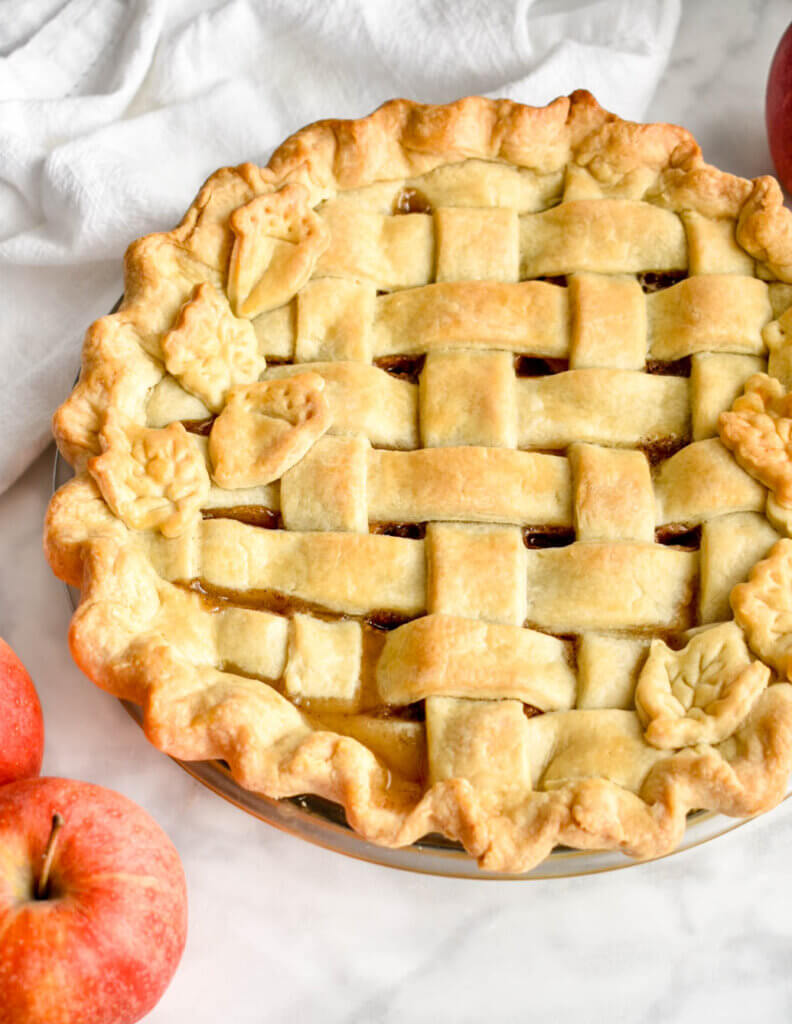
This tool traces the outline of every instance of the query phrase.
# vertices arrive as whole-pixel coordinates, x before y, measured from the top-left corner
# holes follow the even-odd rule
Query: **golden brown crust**
[[[635,698],[637,710],[646,727],[645,734],[647,741],[656,747],[671,750],[703,743],[717,743],[732,735],[745,718],[756,700],[770,680],[770,669],[760,662],[751,660],[742,631],[735,623],[724,623],[696,633],[683,650],[674,652],[661,640],[654,640],[647,660],[638,679]]]
[[[279,380],[253,383],[230,391],[225,407],[213,424],[209,441],[209,448],[215,480],[224,488],[253,487],[279,479],[288,469],[301,460],[309,449],[330,427],[330,415],[324,390],[324,379],[315,373],[305,373]]]
[[[763,660],[773,666],[782,678],[792,679],[792,635],[789,631],[789,616],[792,603],[792,540],[783,537],[773,547],[766,558],[756,563],[750,573],[749,580],[734,587],[730,598],[736,620],[744,631],[751,647]]]
[[[754,179],[752,190],[740,209],[737,231],[737,240],[742,247],[767,268],[770,277],[776,277],[782,281],[792,282],[792,212],[783,205],[783,194],[777,181],[770,176]]]
[[[747,381],[743,394],[736,399],[731,410],[720,413],[718,431],[724,444],[734,452],[735,457],[743,468],[772,492],[779,504],[787,508],[792,507],[792,398],[778,380],[766,374],[756,374]]]
[[[255,333],[249,321],[232,314],[227,300],[208,282],[197,286],[190,301],[184,305],[174,327],[163,336],[161,346],[165,368],[188,391],[204,402],[211,411],[218,412],[223,408],[229,389],[256,381],[265,367],[265,359],[259,355]]]
[[[297,708],[272,688],[203,660],[202,638],[186,634],[168,616],[168,608],[186,598],[154,572],[138,537],[110,513],[90,478],[82,475],[55,494],[46,518],[45,547],[55,573],[83,589],[69,638],[75,660],[98,685],[143,705],[146,733],[159,748],[184,759],[225,758],[241,785],[277,797],[310,791],[344,805],[350,825],[373,842],[402,846],[433,830],[458,840],[488,869],[510,871],[528,870],[560,843],[583,848],[617,848],[640,858],[664,854],[680,839],[688,810],[707,807],[729,814],[753,814],[781,800],[792,765],[792,687],[782,683],[763,690],[765,675],[740,705],[741,723],[725,742],[705,744],[661,754],[636,793],[602,778],[579,778],[545,791],[532,791],[516,805],[500,811],[462,778],[439,781],[428,789],[392,773],[362,742],[330,731],[316,730]],[[438,108],[395,99],[359,121],[322,121],[301,130],[280,146],[265,169],[246,164],[211,175],[177,229],[133,242],[126,256],[125,297],[120,313],[95,322],[86,335],[80,380],[69,400],[56,412],[52,427],[62,453],[80,471],[99,451],[108,413],[143,428],[147,396],[164,378],[162,340],[200,287],[225,288],[230,264],[236,312],[261,313],[286,300],[304,282],[327,243],[312,208],[344,191],[386,180],[408,180],[444,165],[471,159],[503,162],[536,174],[561,176],[572,167],[588,197],[643,199],[677,213],[738,219],[737,241],[757,263],[762,276],[792,282],[792,216],[772,178],[747,182],[705,165],[694,138],[674,125],[631,125],[604,110],[582,90],[542,108],[472,96]],[[239,254],[252,213],[272,220],[275,243],[255,255],[255,280],[239,282]],[[301,208],[300,230],[294,236],[276,224],[279,202]]]
[[[291,299],[308,280],[319,258],[329,243],[328,228],[310,206],[308,189],[300,183],[289,183],[272,194],[260,195],[234,211],[229,220],[235,239],[229,263],[228,282],[229,298],[238,316],[251,317],[278,307]]]
[[[173,422],[161,430],[116,423],[109,417],[100,434],[103,452],[88,461],[87,467],[107,503],[116,516],[133,529],[158,529],[167,537],[178,537],[197,519],[209,496],[210,482],[202,454],[182,424]]]

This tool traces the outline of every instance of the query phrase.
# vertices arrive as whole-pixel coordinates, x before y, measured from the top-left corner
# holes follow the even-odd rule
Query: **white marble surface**
[[[684,1022],[792,1019],[792,983],[790,979],[792,802],[699,849],[607,875],[543,882],[465,882],[410,875],[352,861],[288,837],[223,803],[150,746],[117,702],[88,683],[71,663],[66,642],[69,608],[62,585],[52,578],[40,550],[41,522],[49,492],[52,458],[50,450],[0,502],[0,631],[20,653],[39,687],[48,728],[45,773],[88,779],[118,789],[149,809],[172,836],[184,860],[190,891],[190,931],[185,957],[168,992],[146,1024],[261,1024],[265,1022],[538,1021]],[[763,118],[764,87],[771,54],[792,15],[789,1],[688,0],[671,62],[648,115],[652,119],[678,121],[693,130],[713,164],[749,176],[771,171]]]

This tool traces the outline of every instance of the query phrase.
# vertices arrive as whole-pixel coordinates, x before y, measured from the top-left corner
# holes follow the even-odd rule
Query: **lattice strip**
[[[528,588],[527,622],[532,626],[562,634],[579,632],[588,629],[684,629],[693,624],[695,617],[694,597],[698,568],[698,553],[678,550],[652,544],[578,542],[562,548],[526,552]]]
[[[521,279],[588,271],[614,274],[687,269],[688,261],[685,233],[679,216],[644,202],[603,199],[569,201],[540,213],[520,217]]]
[[[578,684],[577,707],[581,709],[607,708],[634,709],[634,694],[639,672],[649,650],[650,638],[587,632],[580,637],[577,647]]]
[[[302,365],[269,367],[265,375],[267,379],[278,379],[309,371],[319,374],[325,381],[325,394],[330,410],[330,433],[363,435],[373,444],[382,448],[412,449],[419,447],[418,414],[418,386],[408,381],[399,379],[378,368],[349,362]]]
[[[426,449],[403,453],[372,450],[369,456],[368,486],[369,520],[381,522],[424,522],[430,520],[457,520],[479,522],[553,525],[566,526],[572,523],[571,485],[568,461],[563,457],[495,448],[463,447],[459,448]]]
[[[700,552],[701,563],[699,601],[699,616],[701,623],[716,623],[732,618],[729,599],[732,588],[746,579],[751,568],[767,554],[780,536],[761,514],[754,512],[737,512],[714,518],[703,525]]]
[[[419,381],[419,403],[421,438],[424,447],[476,445],[517,448],[516,381],[512,355],[507,352],[486,352],[459,350],[450,352],[433,352],[428,355]]]
[[[433,280],[435,259],[434,224],[431,216],[421,213],[398,216],[386,216],[330,201],[321,208],[321,217],[330,233],[330,243],[318,261],[314,271],[314,277],[341,277],[370,282],[380,289],[410,288],[426,284]]]
[[[442,613],[522,626],[526,618],[526,551],[520,530],[513,527],[481,526],[441,523],[428,525],[426,537],[427,571],[427,612]]]
[[[435,280],[439,282],[485,280],[505,282],[519,281],[519,226],[516,212],[505,208],[484,209],[443,207],[435,210],[436,252]]]
[[[735,398],[742,393],[745,384],[751,376],[766,369],[766,360],[757,356],[719,353],[700,353],[693,356],[691,363],[691,397],[693,440],[697,441],[718,436],[717,422],[719,414],[731,407]]]
[[[567,645],[561,640],[533,630],[431,613],[388,634],[377,668],[377,688],[384,702],[403,706],[423,698],[448,697],[465,697],[479,700],[515,698],[543,710],[572,707],[575,698],[576,676],[569,662]]]
[[[692,210],[688,210],[680,213],[685,228],[688,244],[690,274],[735,274],[753,276],[755,272],[754,260],[738,245],[736,238],[736,220],[732,218],[712,219]]]
[[[720,351],[760,355],[766,350],[761,330],[773,317],[765,283],[755,278],[724,274],[690,277],[671,287],[646,296],[650,357],[661,360],[675,360],[696,352],[715,352]]]
[[[533,212],[547,208],[560,198],[563,173],[558,171],[543,173],[524,167],[516,167],[500,162],[478,159],[462,160],[458,162],[442,165],[427,173],[410,178],[396,179],[339,192],[335,201],[383,214],[402,213],[418,205],[428,209],[445,206],[466,207],[501,207],[513,209],[520,213]]]
[[[665,754],[646,743],[640,721],[634,711],[597,709],[562,711],[532,718],[526,722],[526,752],[531,768],[531,782],[534,787],[551,790],[575,781],[598,778],[609,780],[633,792],[638,792],[652,767]]]
[[[573,478],[573,505],[576,536],[578,540],[637,541],[653,541],[655,529],[655,504],[649,465],[645,456],[640,452],[603,448],[582,444],[574,444],[568,449]]]
[[[561,449],[577,441],[626,447],[649,445],[661,439],[674,438],[682,440],[690,435],[689,381],[681,377],[656,376],[625,370],[586,369],[569,371],[546,377],[517,380],[518,442],[521,447]]]
[[[363,616],[383,609],[410,617],[424,612],[426,590],[423,542],[386,536],[337,533],[299,533],[261,529],[227,519],[213,519],[204,521],[177,539],[169,540],[147,533],[140,536],[159,575],[171,580],[202,580],[212,587],[238,594],[274,591],[340,613]]]
[[[543,282],[532,281],[519,284],[505,284],[488,282],[442,283],[377,298],[373,337],[374,358],[397,354],[423,353],[438,348],[467,348],[500,349],[537,356],[566,357],[569,346],[567,320],[567,292],[565,288]]]
[[[597,367],[610,367],[622,369],[643,370],[646,362],[647,346],[646,302],[641,286],[633,277],[592,274],[573,274],[569,280],[569,298],[572,322],[569,366],[573,369]]]
[[[740,468],[719,440],[715,438],[692,443],[661,464],[655,480],[655,496],[657,512],[657,524],[677,523],[694,524],[730,511],[762,511],[765,504],[766,490]]]

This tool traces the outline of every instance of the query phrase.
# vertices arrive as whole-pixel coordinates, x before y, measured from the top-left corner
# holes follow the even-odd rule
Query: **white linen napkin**
[[[580,86],[590,89],[603,105],[628,118],[641,118],[664,68],[679,19],[679,0],[456,0],[337,0],[129,0],[0,0],[0,373],[4,394],[0,409],[0,493],[48,443],[50,414],[70,389],[78,364],[81,339],[87,324],[110,309],[122,290],[121,259],[128,242],[144,233],[169,228],[178,221],[205,177],[219,166],[247,160],[265,162],[274,146],[300,126],[319,117],[360,117],[393,95],[438,103],[476,92],[540,104]]]

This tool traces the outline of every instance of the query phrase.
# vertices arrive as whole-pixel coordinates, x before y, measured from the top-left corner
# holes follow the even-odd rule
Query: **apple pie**
[[[474,97],[439,107],[394,100],[360,121],[319,121],[286,140],[265,167],[247,164],[213,173],[176,229],[136,240],[126,254],[123,304],[87,329],[80,380],[53,420],[58,446],[77,474],[51,499],[45,547],[55,574],[82,590],[69,641],[78,666],[101,688],[143,706],[145,733],[158,748],[180,759],[224,759],[240,785],[274,798],[313,793],[343,806],[350,827],[375,844],[400,847],[434,831],[460,842],[486,870],[529,870],[558,845],[658,857],[678,844],[693,809],[752,816],[783,798],[792,766],[792,389],[792,218],[772,177],[746,181],[706,165],[691,134],[673,125],[626,123],[578,91],[541,108]]]

